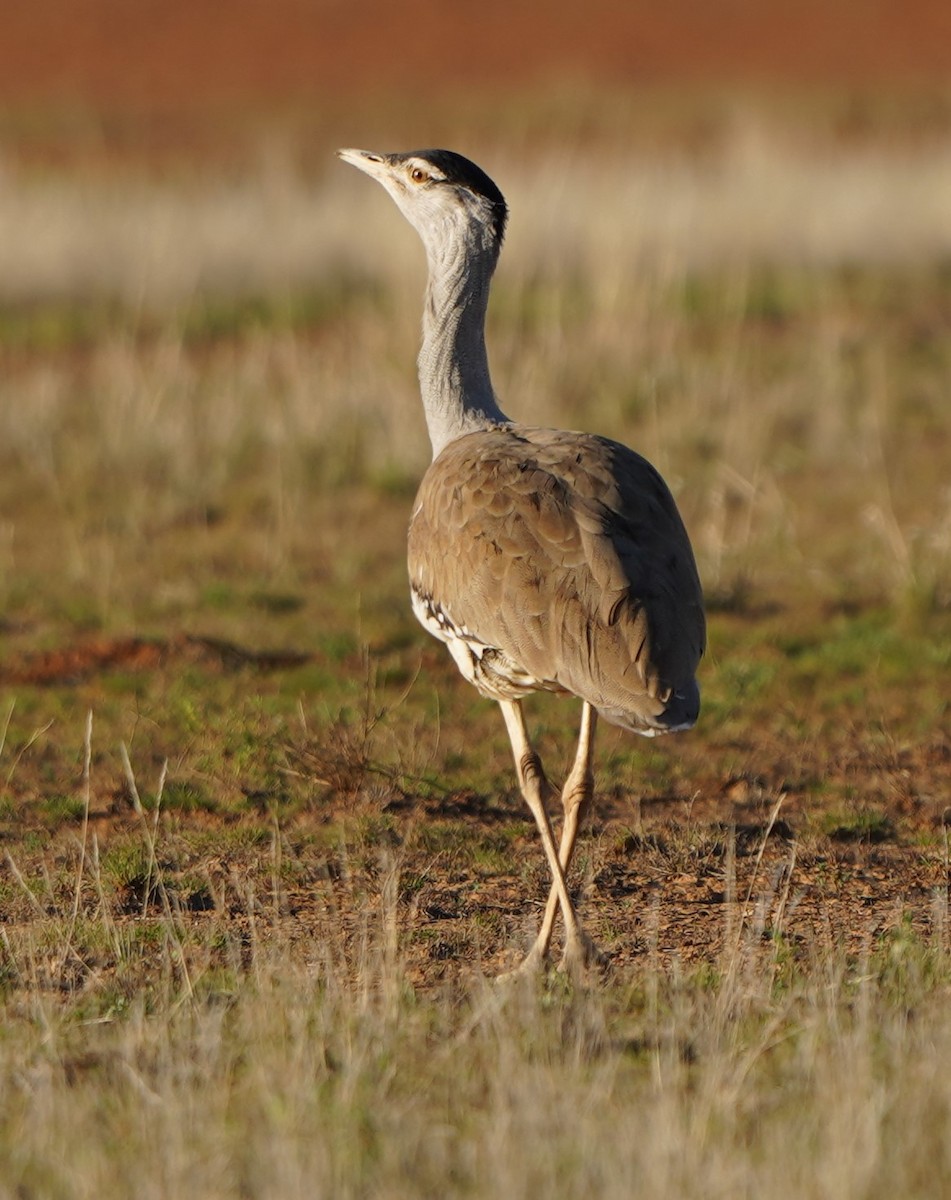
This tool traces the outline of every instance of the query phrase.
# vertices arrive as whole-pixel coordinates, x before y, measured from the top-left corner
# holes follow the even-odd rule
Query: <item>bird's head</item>
[[[500,250],[507,219],[507,206],[499,189],[484,171],[468,159],[452,151],[437,149],[387,154],[355,149],[342,149],[337,152],[342,160],[353,165],[381,183],[420,235],[429,253],[438,257],[451,241],[461,237],[471,246],[477,246],[496,258]]]

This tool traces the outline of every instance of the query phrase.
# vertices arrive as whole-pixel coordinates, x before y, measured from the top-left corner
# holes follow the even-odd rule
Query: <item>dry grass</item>
[[[365,180],[273,164],[261,178],[135,181],[120,172],[59,178],[10,164],[0,214],[21,232],[0,249],[0,649],[0,1007],[0,1196],[20,1196],[689,1196],[941,1197],[950,1181],[948,815],[951,766],[946,727],[951,613],[949,153],[940,137],[913,148],[780,137],[754,119],[738,118],[692,156],[685,145],[631,159],[609,118],[596,156],[570,144],[523,163],[516,144],[472,150],[506,187],[514,216],[491,311],[491,352],[502,403],[519,418],[601,430],[643,449],[673,483],[695,541],[712,608],[699,731],[650,748],[605,729],[597,816],[574,878],[586,917],[615,960],[612,978],[575,990],[558,977],[503,991],[485,981],[529,939],[546,884],[532,831],[516,795],[502,724],[412,626],[400,546],[426,447],[413,372],[423,263],[412,234]],[[554,776],[567,756],[574,711],[546,697],[531,713]],[[303,662],[238,651],[301,650]]]
[[[67,903],[3,934],[6,990],[0,1072],[5,1097],[0,1124],[3,1194],[49,1196],[307,1196],[576,1196],[623,1197],[644,1189],[657,1197],[943,1195],[950,1175],[947,898],[942,899],[945,935],[925,945],[904,925],[854,957],[814,943],[793,962],[779,927],[765,944],[754,924],[733,924],[723,953],[699,972],[664,968],[650,947],[637,971],[604,987],[573,990],[564,984],[492,986],[474,972],[428,995],[414,990],[402,946],[406,918],[399,861],[383,853],[369,891],[357,871],[337,884],[316,880],[323,910],[304,943],[279,898],[245,881],[240,915],[219,907],[200,923],[156,900],[155,914],[132,925],[116,913],[100,883],[98,911],[79,920]],[[118,964],[108,988],[94,977],[111,944]],[[87,858],[75,881],[90,887],[99,868]],[[743,910],[732,904],[723,915],[732,922]]]
[[[950,143],[937,138],[915,148],[813,144],[736,117],[701,154],[629,155],[619,145],[590,158],[574,146],[521,166],[504,146],[485,153],[513,202],[513,220],[492,314],[492,353],[502,401],[523,420],[590,427],[634,443],[672,476],[697,539],[709,587],[725,594],[745,586],[774,548],[801,564],[805,544],[824,591],[859,564],[820,560],[831,539],[816,538],[796,491],[827,487],[863,546],[861,590],[947,595],[949,496],[944,482],[947,280]],[[112,607],[122,536],[139,545],[168,523],[214,509],[227,487],[258,489],[273,521],[266,538],[275,570],[292,556],[293,531],[307,522],[308,492],[350,480],[410,488],[426,458],[412,367],[423,267],[417,242],[374,193],[331,163],[317,180],[295,171],[290,157],[238,182],[136,182],[123,175],[54,178],[11,167],[0,200],[6,225],[19,231],[0,249],[8,359],[0,405],[0,440],[7,479],[41,492],[68,544],[58,548],[75,580],[104,592],[103,611]],[[121,533],[107,546],[87,529],[104,481],[122,495]],[[9,517],[0,537],[0,581],[24,558]]]
[[[630,147],[619,129],[603,138],[566,139],[526,158],[523,146],[481,136],[470,152],[491,166],[513,208],[505,272],[511,277],[589,278],[608,311],[617,312],[616,295],[644,270],[669,278],[719,265],[783,264],[922,263],[947,257],[951,249],[946,213],[951,205],[951,138],[945,129],[911,143],[838,142],[825,134],[810,137],[741,108],[712,116],[705,136],[686,145],[674,135],[669,146]],[[397,292],[418,286],[422,270],[418,248],[391,214],[335,164],[328,144],[319,159],[313,146],[262,154],[226,179],[204,173],[158,179],[135,171],[52,176],[7,158],[0,195],[0,224],[18,233],[0,245],[0,299],[33,302],[52,298],[114,296],[146,314],[211,294],[278,294],[311,289],[342,271],[381,280]]]

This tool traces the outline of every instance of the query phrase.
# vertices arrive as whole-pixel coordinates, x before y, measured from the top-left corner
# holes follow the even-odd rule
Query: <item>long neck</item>
[[[434,458],[453,439],[507,420],[498,405],[491,383],[484,337],[485,316],[496,254],[490,247],[471,245],[464,236],[456,236],[437,248],[428,247],[429,275],[423,321],[423,338],[418,360],[420,386]]]

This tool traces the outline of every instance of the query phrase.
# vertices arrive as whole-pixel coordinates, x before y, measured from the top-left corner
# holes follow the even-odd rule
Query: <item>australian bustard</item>
[[[339,156],[381,183],[419,234],[426,249],[429,273],[417,369],[434,459],[419,488],[409,528],[408,557],[413,611],[427,630],[446,644],[463,676],[500,705],[511,742],[520,788],[537,824],[553,879],[540,931],[521,969],[531,969],[546,958],[559,905],[565,925],[564,963],[573,969],[599,953],[581,927],[565,882],[579,823],[593,797],[592,757],[597,717],[646,736],[690,728],[699,716],[699,691],[694,675],[706,641],[702,594],[691,546],[671,493],[654,467],[631,449],[601,436],[520,425],[502,413],[491,383],[483,335],[490,285],[505,231],[507,208],[500,190],[478,166],[456,153],[440,149],[388,154],[345,148]],[[564,818],[558,849],[545,804],[553,792],[527,734],[521,698],[537,690],[572,693],[583,701],[579,746],[561,796]]]

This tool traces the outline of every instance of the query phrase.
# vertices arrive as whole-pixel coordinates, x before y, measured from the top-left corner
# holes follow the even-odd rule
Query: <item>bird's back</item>
[[[693,725],[700,705],[695,672],[706,641],[702,595],[692,550],[673,498],[659,474],[647,461],[619,443],[588,434],[506,425],[462,436],[443,448],[421,483],[409,531],[409,570],[415,610],[430,630],[448,642],[463,672],[487,694],[501,698],[540,688],[568,691],[590,702],[609,721],[646,734]]]

